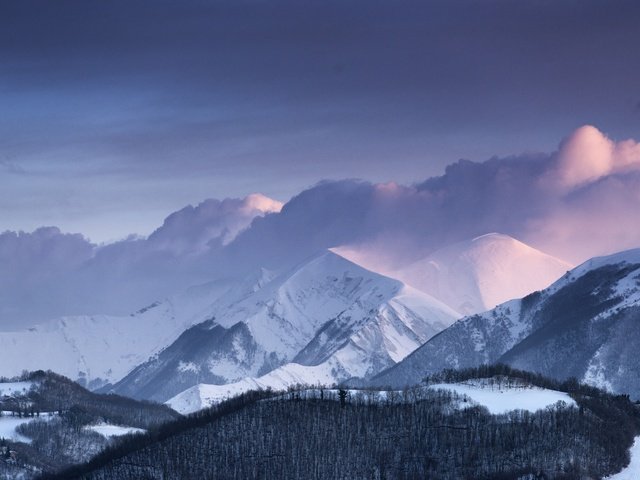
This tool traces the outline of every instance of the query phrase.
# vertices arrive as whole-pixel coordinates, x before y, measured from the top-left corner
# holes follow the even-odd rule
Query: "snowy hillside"
[[[398,281],[367,270],[327,250],[306,262],[266,283],[258,290],[235,302],[218,303],[211,305],[204,318],[210,319],[186,331],[170,346],[136,369],[112,388],[116,393],[164,401],[193,386],[202,383],[221,385],[222,390],[241,391],[261,382],[278,389],[294,383],[331,383],[354,376],[368,377],[401,360],[431,337],[451,324],[459,315],[436,300]]]
[[[640,398],[640,368],[637,361],[637,352],[640,347],[640,332],[637,328],[637,320],[640,315],[640,249],[591,260],[571,271],[547,289],[527,296],[520,300],[512,300],[488,312],[464,318],[433,338],[400,363],[373,379],[374,384],[400,386],[419,383],[425,375],[435,373],[447,368],[462,368],[497,362],[506,363],[518,368],[538,372],[554,378],[563,379],[573,376],[593,385],[617,392],[629,393],[636,398]]]
[[[268,272],[262,272],[242,281],[232,280],[219,281],[189,289],[183,293],[149,306],[128,316],[118,317],[101,315],[66,317],[27,330],[15,332],[0,332],[0,350],[5,360],[0,363],[0,376],[11,377],[19,374],[24,370],[52,370],[93,387],[119,380],[135,367],[171,343],[186,329],[208,318],[208,309],[212,303],[229,301],[234,298],[242,297],[253,291],[268,276]]]
[[[435,252],[426,258],[394,272],[392,276],[429,294],[463,314],[479,313],[490,309],[508,300],[522,297],[534,291],[545,288],[562,276],[572,265],[546,254],[506,235],[492,233],[446,247]]]

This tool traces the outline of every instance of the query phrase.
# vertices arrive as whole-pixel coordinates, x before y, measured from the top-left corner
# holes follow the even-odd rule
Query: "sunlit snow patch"
[[[467,397],[473,402],[487,408],[491,414],[502,414],[516,410],[525,410],[534,412],[563,401],[568,406],[576,406],[576,403],[567,393],[528,385],[518,384],[510,386],[504,383],[494,384],[485,380],[476,380],[463,383],[447,384],[434,384],[429,388],[450,390]]]

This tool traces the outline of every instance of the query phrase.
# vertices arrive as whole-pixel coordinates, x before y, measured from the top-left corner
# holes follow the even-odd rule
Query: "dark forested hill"
[[[467,400],[449,391],[421,389],[377,396],[345,391],[290,392],[279,396],[267,392],[250,393],[140,437],[132,438],[100,455],[89,463],[45,479],[119,480],[130,479],[298,479],[464,479],[514,478],[529,473],[535,478],[598,478],[619,471],[628,461],[628,450],[640,429],[640,413],[627,396],[615,396],[572,382],[561,384],[537,376],[498,367],[458,373],[454,381],[481,376],[512,375],[547,388],[569,391],[578,407],[551,406],[536,412],[516,411],[502,415],[491,415],[483,406],[464,407]]]
[[[0,450],[6,458],[0,458],[0,479],[13,478],[28,479],[41,472],[52,472],[89,459],[102,450],[118,441],[115,437],[100,433],[100,426],[115,432],[148,430],[181,417],[176,412],[165,406],[114,395],[102,395],[93,393],[67,378],[51,372],[39,371],[25,374],[12,382],[0,381],[0,423],[15,425],[12,438],[0,438]],[[10,430],[4,427],[5,434]]]

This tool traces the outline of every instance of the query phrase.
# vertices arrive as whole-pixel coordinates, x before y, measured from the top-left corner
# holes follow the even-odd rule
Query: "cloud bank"
[[[506,233],[569,262],[578,263],[589,257],[640,246],[640,145],[634,140],[614,141],[592,126],[583,126],[566,137],[552,154],[524,155],[474,162],[463,159],[447,167],[444,174],[414,185],[374,184],[357,180],[325,181],[305,190],[283,205],[258,194],[243,199],[207,200],[169,215],[161,226],[147,238],[134,237],[109,245],[95,246],[80,235],[65,234],[54,228],[43,228],[29,234],[9,232],[0,235],[0,260],[4,267],[0,275],[0,325],[18,325],[66,314],[87,313],[126,313],[190,285],[228,276],[239,276],[259,267],[284,270],[325,248],[345,246],[359,251],[382,268],[394,269],[425,256],[442,246],[490,232]]]
[[[196,206],[188,206],[168,216],[162,225],[147,238],[132,236],[125,240],[106,245],[96,245],[81,235],[64,233],[55,227],[42,227],[31,233],[6,231],[0,235],[0,328],[11,328],[26,325],[62,315],[77,314],[113,313],[124,314],[190,285],[209,280],[213,275],[199,257],[222,248],[230,242],[256,218],[280,210],[283,204],[260,194],[254,194],[242,199],[206,200]]]
[[[461,160],[447,167],[444,174],[415,185],[373,184],[351,180],[321,183],[295,197],[285,205],[281,213],[256,222],[228,247],[227,257],[237,264],[249,262],[278,265],[291,256],[301,258],[322,247],[347,246],[369,253],[380,267],[394,268],[422,257],[445,245],[494,231],[511,235],[572,263],[578,263],[590,257],[628,248],[640,247],[640,147],[635,140],[614,141],[592,126],[583,126],[567,136],[554,153],[497,158],[482,162]]]

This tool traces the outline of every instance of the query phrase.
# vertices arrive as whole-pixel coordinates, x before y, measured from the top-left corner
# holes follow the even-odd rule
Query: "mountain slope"
[[[101,315],[66,317],[23,331],[15,332],[0,332],[0,348],[5,360],[0,363],[0,376],[11,377],[25,370],[51,369],[93,388],[101,385],[119,380],[135,367],[171,343],[186,329],[208,318],[208,309],[212,303],[224,303],[250,294],[270,276],[264,271],[241,281],[232,279],[214,282],[191,288],[162,302],[157,302],[130,315],[121,317]]]
[[[393,272],[393,276],[429,294],[463,314],[471,314],[485,311],[513,298],[520,298],[532,292],[548,286],[571,268],[570,264],[535,249],[507,235],[492,233],[466,241],[457,243],[439,250],[427,257],[397,271]]]
[[[568,273],[550,287],[519,300],[510,301],[488,312],[464,318],[433,338],[400,363],[372,379],[373,384],[400,386],[417,383],[426,375],[448,368],[460,368],[499,362],[562,379],[573,376],[591,384],[640,397],[640,370],[635,353],[640,347],[640,249],[591,260]]]
[[[399,361],[435,334],[450,325],[460,315],[428,296],[395,280],[367,270],[330,251],[326,251],[266,284],[256,292],[230,305],[212,305],[208,313],[209,320],[186,331],[177,341],[137,368],[112,388],[117,393],[165,401],[182,391],[200,383],[222,385],[242,381],[252,385],[254,380],[243,380],[262,376],[288,363],[311,368],[304,371],[305,383],[331,383],[354,376],[368,377]],[[273,388],[284,388],[290,383],[278,380],[273,383]],[[281,379],[291,374],[278,374],[279,370],[273,373]]]

